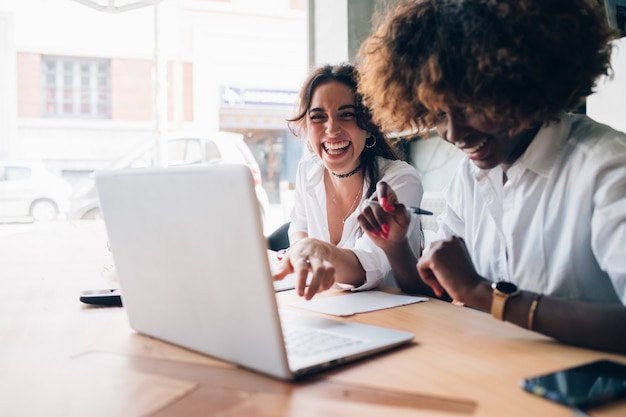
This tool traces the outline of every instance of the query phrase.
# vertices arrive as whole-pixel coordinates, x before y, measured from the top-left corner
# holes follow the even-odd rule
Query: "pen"
[[[407,206],[406,209],[410,212],[421,215],[433,215],[433,212],[422,209],[418,207],[411,206]],[[372,200],[368,200],[368,204],[374,205],[380,207],[380,203],[378,201]]]

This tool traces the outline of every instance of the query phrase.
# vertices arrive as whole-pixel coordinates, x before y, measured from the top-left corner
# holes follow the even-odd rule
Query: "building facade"
[[[106,166],[139,145],[181,131],[207,134],[220,130],[241,132],[261,166],[270,198],[276,198],[280,182],[293,180],[302,145],[288,130],[286,121],[293,113],[298,90],[307,73],[308,57],[306,1],[302,0],[164,0],[160,3],[120,13],[104,13],[72,0],[0,0],[0,158],[36,159],[67,177],[83,174]]]

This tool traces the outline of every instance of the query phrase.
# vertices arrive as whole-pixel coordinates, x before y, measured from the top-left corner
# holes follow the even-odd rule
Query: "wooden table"
[[[601,358],[610,358],[626,363],[626,356],[565,346],[550,339],[493,319],[487,314],[435,300],[387,310],[356,315],[345,320],[398,328],[416,334],[414,344],[295,383],[281,382],[133,332],[128,325],[123,307],[90,307],[79,302],[78,297],[82,289],[108,288],[109,284],[102,277],[102,272],[111,262],[103,226],[98,220],[74,223],[61,222],[34,226],[32,231],[0,237],[0,279],[4,288],[0,296],[0,416],[244,416],[459,416],[572,416],[570,409],[523,392],[518,383],[523,378]],[[592,416],[626,416],[626,400],[589,411]],[[277,295],[283,305],[296,297],[292,291]]]

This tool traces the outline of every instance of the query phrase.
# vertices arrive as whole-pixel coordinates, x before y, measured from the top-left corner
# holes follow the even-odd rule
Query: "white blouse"
[[[626,304],[626,134],[596,122],[583,115],[566,114],[559,121],[544,125],[526,151],[507,171],[508,181],[503,186],[503,172],[500,167],[483,171],[465,158],[445,192],[447,206],[438,219],[440,237],[456,235],[464,238],[478,273],[492,281],[505,280],[513,282],[523,289],[561,297],[599,303]]]
[[[304,232],[309,237],[329,242],[330,237],[326,207],[326,196],[323,178],[325,168],[318,156],[308,151],[299,162],[296,179],[294,206],[291,213],[291,224],[289,233]],[[356,218],[361,210],[355,210],[344,222],[343,234],[337,247],[353,249],[366,273],[366,282],[354,290],[366,290],[376,287],[384,279],[391,283],[395,282],[389,263],[383,251],[373,243],[361,229]],[[379,168],[383,174],[381,179],[387,182],[397,194],[398,200],[406,205],[420,206],[423,193],[423,187],[417,171],[410,165],[403,161],[378,158]],[[418,255],[421,242],[421,236],[418,216],[413,215],[407,234],[414,253]],[[365,180],[360,205],[369,197],[365,195],[369,185]]]

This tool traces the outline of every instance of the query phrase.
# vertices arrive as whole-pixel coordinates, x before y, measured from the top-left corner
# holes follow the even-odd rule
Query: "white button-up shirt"
[[[326,196],[323,177],[325,168],[319,158],[314,153],[307,153],[299,163],[296,179],[294,206],[291,213],[291,225],[288,233],[303,232],[312,238],[330,242],[330,236],[326,206]],[[387,282],[393,283],[391,268],[384,252],[372,242],[370,238],[362,232],[357,220],[360,210],[355,210],[345,221],[342,235],[337,247],[351,249],[355,253],[366,273],[366,282],[356,290],[372,289],[387,277]],[[423,186],[415,168],[403,161],[378,158],[379,169],[383,174],[381,179],[388,183],[396,193],[399,201],[407,205],[420,206],[423,194]],[[408,232],[409,242],[417,257],[421,243],[421,236],[418,217],[413,214]],[[361,205],[367,198],[366,194],[369,184],[364,180]]]
[[[559,121],[544,125],[526,151],[507,171],[508,181],[503,185],[503,170],[499,167],[488,170],[480,170],[468,158],[463,161],[445,192],[446,207],[439,219],[439,237],[457,235],[464,238],[478,273],[492,281],[504,280],[514,282],[522,289],[573,299],[601,303],[626,303],[626,135],[581,115],[567,114]]]

